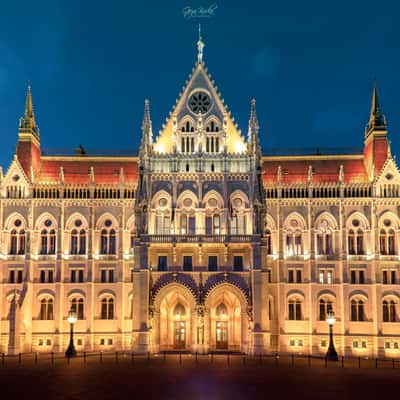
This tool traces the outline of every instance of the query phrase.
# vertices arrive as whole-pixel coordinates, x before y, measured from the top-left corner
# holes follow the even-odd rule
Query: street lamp
[[[336,321],[336,319],[333,312],[331,311],[332,312],[328,312],[326,320],[329,326],[329,346],[326,355],[327,360],[332,361],[338,361],[338,355],[334,346],[333,335],[333,326]]]
[[[68,314],[68,318],[67,319],[70,325],[70,340],[69,345],[65,353],[66,357],[75,357],[77,353],[76,354],[76,350],[74,346],[73,331],[73,327],[77,320],[77,314],[75,310],[71,309]]]

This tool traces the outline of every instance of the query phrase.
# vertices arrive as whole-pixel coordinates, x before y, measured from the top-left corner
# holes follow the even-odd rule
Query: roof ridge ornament
[[[203,62],[203,52],[205,45],[202,39],[201,32],[201,25],[199,22],[198,29],[198,39],[197,43],[198,55],[198,64],[202,64]]]

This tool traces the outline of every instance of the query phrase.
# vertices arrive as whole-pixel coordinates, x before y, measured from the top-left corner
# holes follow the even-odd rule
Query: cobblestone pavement
[[[62,357],[55,357],[54,364],[49,357],[39,359],[36,364],[33,357],[23,358],[20,365],[18,358],[11,360],[7,358],[4,365],[0,365],[0,380],[2,398],[69,399],[186,399],[191,400],[204,399],[208,400],[221,399],[266,399],[271,397],[303,399],[374,399],[396,393],[400,380],[400,367],[392,368],[392,363],[382,363],[376,370],[375,360],[363,360],[360,369],[356,359],[352,364],[347,360],[343,369],[340,363],[330,363],[325,367],[324,360],[295,359],[294,367],[290,357],[280,359],[278,366],[275,359],[245,359],[240,356],[199,356],[196,362],[195,356],[183,355],[181,361],[178,355],[152,357],[150,361],[145,357],[137,357],[133,360],[129,355],[110,355],[103,355],[102,360],[98,356],[88,356],[85,363],[83,358],[73,359],[69,363]]]

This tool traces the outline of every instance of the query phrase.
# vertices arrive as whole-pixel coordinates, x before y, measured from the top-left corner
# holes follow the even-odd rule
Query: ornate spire
[[[201,26],[199,23],[198,30],[198,39],[197,43],[198,55],[198,63],[203,63],[203,50],[205,46],[205,45],[202,39],[201,32]]]
[[[152,123],[150,115],[150,103],[148,99],[145,99],[144,106],[144,114],[142,122],[142,133],[141,150],[143,151],[147,151],[149,146],[152,144],[153,138],[152,127]]]
[[[259,128],[259,122],[257,117],[256,108],[256,100],[254,97],[251,101],[251,109],[249,123],[249,128],[258,132]]]
[[[386,120],[380,109],[378,98],[377,84],[375,79],[373,89],[371,105],[370,116],[368,126],[368,131],[374,130],[385,130],[386,128]]]
[[[249,149],[252,153],[257,151],[259,152],[261,151],[260,147],[259,134],[259,122],[257,117],[256,106],[256,100],[253,98],[251,101],[251,108],[249,121],[248,136],[248,143]]]
[[[27,93],[26,95],[25,110],[24,115],[20,120],[19,126],[20,130],[23,129],[28,129],[32,130],[37,137],[39,137],[39,130],[36,123],[34,115],[33,103],[30,82],[28,81]]]

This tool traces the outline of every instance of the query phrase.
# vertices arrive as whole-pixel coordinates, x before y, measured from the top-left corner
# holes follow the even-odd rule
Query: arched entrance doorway
[[[186,350],[191,350],[194,336],[193,331],[195,323],[194,315],[195,311],[195,299],[189,290],[185,287],[179,284],[168,284],[158,293],[154,303],[155,309],[152,330],[153,351]]]
[[[237,288],[229,284],[221,284],[209,292],[206,301],[206,308],[209,309],[207,323],[208,341],[210,350],[233,351],[247,351],[248,321],[246,310],[247,306],[245,297]]]

